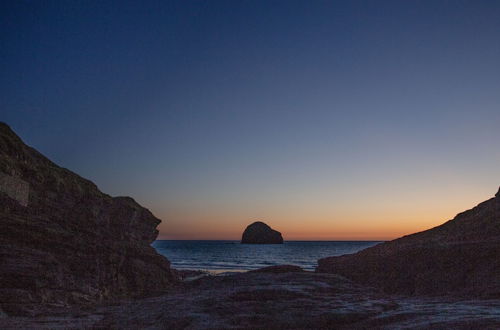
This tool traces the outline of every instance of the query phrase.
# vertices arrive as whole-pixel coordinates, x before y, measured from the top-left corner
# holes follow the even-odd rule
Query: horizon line
[[[317,242],[318,241],[331,242],[333,241],[338,242],[342,241],[349,242],[356,241],[361,242],[359,241],[368,242],[384,242],[389,241],[391,240],[363,239],[291,239],[289,240],[284,240],[284,242],[288,242],[292,241],[297,242],[309,242],[313,241]],[[155,239],[155,241],[241,241],[241,239]]]

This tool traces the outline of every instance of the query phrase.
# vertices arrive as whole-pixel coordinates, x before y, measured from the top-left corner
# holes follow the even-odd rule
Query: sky
[[[433,227],[493,196],[500,186],[500,1],[174,1],[15,1],[0,3],[0,120],[8,124],[29,144],[57,163],[95,182],[101,190],[113,196],[130,195],[161,219],[159,239],[239,239],[246,225],[260,219],[281,232],[286,240],[387,240]]]

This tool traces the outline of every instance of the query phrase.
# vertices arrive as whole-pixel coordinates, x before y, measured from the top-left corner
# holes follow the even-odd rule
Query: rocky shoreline
[[[0,124],[0,307],[8,315],[34,315],[41,306],[70,306],[74,305],[91,306],[99,303],[118,299],[142,296],[172,287],[178,280],[171,271],[169,260],[158,254],[151,244],[158,235],[157,226],[161,221],[129,197],[112,197],[101,192],[94,183],[64,168],[59,167],[34,149],[28,146],[4,123]]]
[[[92,309],[69,308],[51,309],[33,317],[12,317],[0,319],[0,326],[5,329],[26,328],[48,329],[61,328],[103,328],[125,329],[136,328],[159,329],[352,329],[497,329],[500,322],[500,300],[471,300],[446,297],[415,297],[388,295],[374,288],[359,285],[339,275],[303,272],[250,272],[226,276],[208,276],[179,284],[172,290],[148,297],[100,305]]]
[[[493,198],[481,203],[475,207],[459,214],[453,219],[441,225],[431,229],[377,245],[354,254],[327,258],[319,260],[318,272],[323,272],[339,274],[363,284],[378,287],[389,293],[395,293],[413,295],[448,295],[479,298],[500,298],[500,189]]]

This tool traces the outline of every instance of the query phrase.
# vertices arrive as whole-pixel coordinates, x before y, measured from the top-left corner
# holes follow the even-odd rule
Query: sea
[[[382,242],[379,241],[287,241],[282,244],[242,244],[238,241],[220,240],[156,240],[152,245],[156,250],[170,261],[172,268],[186,270],[202,270],[214,273],[235,272],[241,272],[274,265],[290,264],[299,266],[306,270],[314,270],[317,265],[317,260],[325,257],[351,254]]]

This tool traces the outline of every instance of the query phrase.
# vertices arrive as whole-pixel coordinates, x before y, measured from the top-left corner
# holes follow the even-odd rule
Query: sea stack
[[[251,224],[247,227],[243,233],[241,243],[244,244],[283,244],[283,238],[281,233],[273,229],[265,223],[259,221]]]

